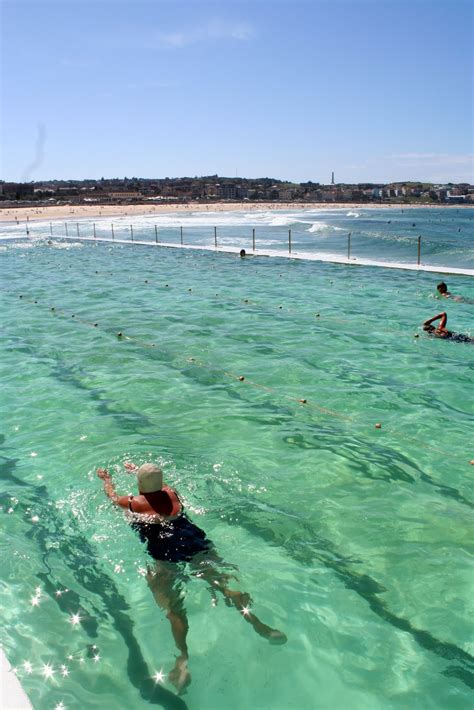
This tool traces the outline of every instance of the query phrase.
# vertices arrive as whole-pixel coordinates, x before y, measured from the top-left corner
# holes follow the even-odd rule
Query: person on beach
[[[227,605],[235,607],[258,634],[273,644],[284,644],[287,639],[285,634],[264,624],[250,611],[251,601],[249,594],[229,589],[228,584],[232,576],[223,572],[218,568],[226,565],[204,532],[191,521],[184,511],[182,502],[176,491],[163,483],[163,473],[160,467],[152,463],[146,463],[139,467],[130,462],[125,462],[125,468],[136,475],[139,494],[123,496],[117,495],[111,475],[106,469],[98,468],[97,475],[103,481],[104,491],[115,505],[127,511],[129,522],[147,548],[148,553],[155,562],[147,568],[147,581],[157,603],[166,613],[179,655],[168,677],[181,694],[192,681],[188,666],[188,653],[187,642],[188,622],[181,591],[182,575],[181,563],[188,563],[193,575],[207,582],[213,596],[213,604],[217,604],[216,591],[222,594]]]
[[[443,312],[427,320],[423,324],[423,330],[432,336],[456,341],[457,342],[465,342],[474,343],[474,338],[467,335],[447,330],[446,326],[447,322],[447,316],[446,312]],[[438,320],[440,320],[440,324],[436,327],[432,324]]]

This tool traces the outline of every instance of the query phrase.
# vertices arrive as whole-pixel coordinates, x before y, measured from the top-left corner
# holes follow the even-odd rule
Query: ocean
[[[471,209],[353,210],[162,215],[132,220],[134,238],[162,241],[179,243],[182,225],[185,243],[212,246],[216,226],[218,242],[252,251],[252,229],[256,230],[257,247],[281,250],[283,256],[239,258],[237,254],[61,238],[65,222],[32,223],[27,238],[24,224],[1,226],[1,305],[4,347],[1,354],[3,445],[0,486],[2,523],[0,589],[3,618],[0,641],[35,709],[105,707],[109,710],[151,707],[222,710],[299,708],[305,710],[465,709],[469,705],[474,679],[472,554],[473,550],[472,345],[428,338],[421,322],[445,309],[451,329],[473,336],[474,282],[470,276],[449,275],[449,268],[471,269],[474,261]],[[156,604],[145,579],[149,556],[121,512],[110,504],[95,473],[98,466],[109,468],[120,494],[136,492],[123,463],[160,462],[167,482],[178,490],[191,519],[208,534],[222,559],[221,570],[236,575],[230,586],[251,594],[251,612],[289,637],[286,645],[272,646],[186,565],[176,570],[179,595],[188,615],[191,686],[179,697],[168,677],[177,653],[165,611]],[[345,254],[349,231],[353,256],[402,264],[416,263],[418,235],[422,236],[422,262],[446,268],[447,275],[283,258],[290,228],[295,251],[326,255]],[[80,235],[110,235],[110,221],[79,221]],[[442,277],[464,301],[438,300],[435,286]],[[127,237],[127,217],[114,220],[114,238]]]
[[[347,209],[255,210],[222,212],[185,210],[180,212],[151,214],[141,217],[130,215],[112,218],[76,219],[72,206],[70,218],[43,222],[3,224],[1,238],[24,237],[27,229],[30,239],[39,239],[53,236],[57,238],[92,237],[128,241],[137,240],[183,245],[244,249],[248,251],[279,253],[294,253],[325,261],[340,261],[349,257],[351,261],[406,266],[419,264],[469,270],[474,269],[474,208],[359,208]]]

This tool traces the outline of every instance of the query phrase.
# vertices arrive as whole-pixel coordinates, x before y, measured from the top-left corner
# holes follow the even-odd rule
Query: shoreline
[[[98,204],[90,205],[58,205],[31,207],[18,207],[0,208],[0,222],[16,222],[77,219],[134,216],[151,216],[155,214],[171,213],[218,212],[241,211],[249,212],[256,211],[291,210],[311,210],[382,209],[398,209],[402,210],[438,208],[445,209],[473,207],[474,205],[393,204],[357,203],[307,203],[285,202],[266,203],[256,202],[245,202],[233,203],[218,202],[210,205],[201,203],[191,204],[158,204],[102,205]]]

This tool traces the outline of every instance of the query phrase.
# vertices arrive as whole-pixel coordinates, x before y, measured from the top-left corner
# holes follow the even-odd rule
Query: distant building
[[[237,189],[235,185],[219,185],[218,192],[218,196],[222,199],[237,199]]]

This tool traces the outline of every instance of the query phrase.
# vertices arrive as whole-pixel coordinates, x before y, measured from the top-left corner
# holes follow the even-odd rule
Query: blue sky
[[[338,182],[414,180],[473,182],[473,4],[466,0],[241,0],[210,2],[199,0],[2,0],[1,177],[7,180],[35,180],[137,176],[152,177],[208,175],[258,177],[266,176],[296,181],[330,182],[332,169]]]

